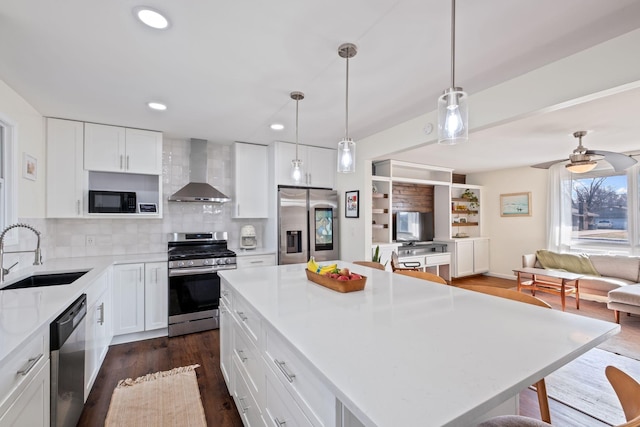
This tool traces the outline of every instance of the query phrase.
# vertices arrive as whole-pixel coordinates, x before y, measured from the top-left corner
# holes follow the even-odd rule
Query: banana
[[[337,264],[333,264],[331,265],[323,266],[319,266],[319,270],[317,272],[322,275],[332,271],[336,269],[337,268]]]
[[[311,257],[308,262],[307,264],[307,268],[308,270],[313,272],[317,272],[320,267],[316,262],[314,258],[315,257]]]

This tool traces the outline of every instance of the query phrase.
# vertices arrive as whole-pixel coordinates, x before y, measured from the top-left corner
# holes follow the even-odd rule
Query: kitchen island
[[[364,291],[341,294],[306,280],[303,264],[220,272],[222,285],[221,368],[246,425],[269,425],[290,419],[294,425],[352,426],[388,426],[411,425],[456,426],[473,425],[489,413],[517,411],[517,393],[619,332],[616,324],[530,305],[338,261],[339,266],[345,266],[368,277]]]

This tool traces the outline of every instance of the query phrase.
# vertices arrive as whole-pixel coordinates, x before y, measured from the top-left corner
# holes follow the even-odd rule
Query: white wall
[[[640,55],[633,55],[640,43],[640,29],[626,34],[475,94],[469,95],[470,125],[471,132],[500,125],[533,114],[538,114],[544,111],[581,102],[598,93],[621,90],[626,84],[630,87],[640,82]],[[436,143],[437,134],[425,135],[423,129],[426,123],[437,124],[436,112],[432,111],[423,115],[368,137],[357,142],[357,169],[354,175],[338,174],[337,187],[341,193],[348,190],[360,190],[361,196],[370,193],[371,159],[393,159],[393,154],[420,146]],[[371,200],[367,197],[361,197],[362,203],[359,220],[342,221],[341,257],[348,260],[361,258],[370,252],[371,232]],[[429,164],[429,160],[416,159],[415,162]],[[436,99],[424,101],[436,106]],[[500,233],[499,227],[488,232]],[[491,259],[499,258],[496,253]]]
[[[18,166],[15,174],[18,184],[17,188],[18,204],[17,217],[45,217],[45,141],[44,120],[41,114],[37,111],[23,98],[0,79],[0,114],[16,125],[17,145],[15,149]],[[36,181],[29,180],[23,177],[22,162],[24,152],[37,159],[37,177]]]
[[[548,170],[526,167],[471,175],[467,176],[467,183],[485,186],[482,195],[483,223],[485,234],[490,237],[490,269],[491,275],[507,278],[514,278],[512,270],[521,266],[521,256],[526,253],[532,253],[539,249],[546,249],[547,231],[547,195],[548,189],[547,182]],[[531,191],[531,216],[515,217],[500,217],[500,194],[518,193]]]

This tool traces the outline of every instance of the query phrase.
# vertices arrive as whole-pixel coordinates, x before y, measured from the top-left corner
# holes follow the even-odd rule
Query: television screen
[[[417,212],[399,211],[393,214],[393,240],[397,242],[422,242],[433,241],[434,237],[434,216],[432,212]]]

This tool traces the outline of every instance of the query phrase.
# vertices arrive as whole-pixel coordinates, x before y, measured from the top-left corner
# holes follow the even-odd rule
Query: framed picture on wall
[[[503,217],[531,216],[531,192],[524,192],[520,193],[500,194],[500,215]]]
[[[359,190],[355,190],[353,191],[347,191],[345,194],[345,218],[359,218]]]
[[[23,177],[35,181],[37,178],[37,160],[35,157],[31,156],[26,153],[23,153]]]

